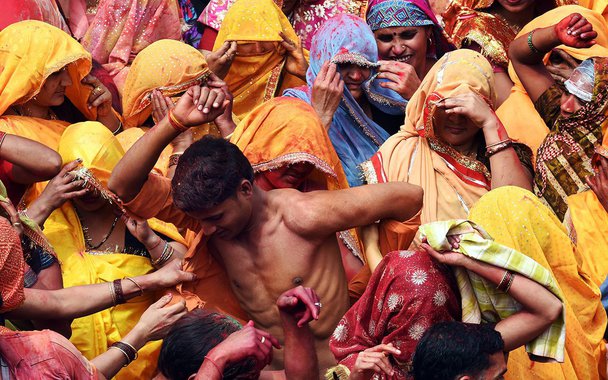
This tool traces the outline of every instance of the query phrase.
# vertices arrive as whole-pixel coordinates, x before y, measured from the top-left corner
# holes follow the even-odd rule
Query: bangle
[[[139,289],[139,296],[143,295],[144,292],[142,287],[132,278],[128,277],[126,277],[122,279],[130,281]]]
[[[527,38],[527,43],[529,48],[532,53],[537,54],[542,54],[533,44],[532,39],[534,31],[537,29],[530,31]]]
[[[486,145],[486,149],[489,148],[499,145],[503,143],[510,142],[512,142],[513,141],[509,138],[506,139],[492,144]]]
[[[177,120],[173,113],[173,109],[168,110],[168,119],[171,126],[177,131],[181,133],[187,131],[189,127],[187,127]]]
[[[508,293],[513,282],[515,277],[515,275],[512,271],[511,274],[511,275],[509,280],[504,289],[504,292],[507,293]]]
[[[223,372],[219,366],[218,366],[216,362],[209,357],[208,356],[204,356],[204,360],[208,360],[213,365],[220,375],[222,378],[223,376]]]
[[[230,141],[231,137],[233,136],[234,132],[231,133],[224,137],[225,140]]]
[[[112,306],[116,306],[117,304],[115,292],[113,283],[112,282],[108,282],[111,296],[112,300]]]
[[[127,352],[121,348],[113,344],[109,347],[110,349],[113,348],[118,350],[123,353],[127,361],[123,366],[124,367],[128,366],[130,363],[131,362],[129,356]]]
[[[495,154],[512,146],[513,142],[511,139],[507,139],[498,143],[490,145],[489,147],[486,147],[486,151],[485,155],[486,157],[490,157]]]
[[[3,143],[6,137],[7,133],[2,131],[0,131],[0,150],[1,148]]]
[[[173,256],[174,252],[174,250],[172,246],[167,242],[165,242],[165,247],[164,245],[163,251],[158,259],[152,261],[152,265],[155,267],[161,267]]]
[[[123,366],[126,366],[138,358],[138,353],[136,349],[130,344],[122,341],[119,341],[114,343],[109,347],[111,348],[115,348],[120,350],[124,354],[127,359],[127,364]]]
[[[126,299],[125,299],[122,287],[122,280],[118,279],[117,279],[112,282],[117,304],[122,304],[126,303]]]
[[[114,135],[116,135],[122,130],[123,126],[122,121],[119,120],[119,124],[117,128],[111,133]]]
[[[175,154],[171,154],[169,158],[169,162],[168,167],[176,166],[177,165],[182,154],[180,153],[173,153]]]
[[[509,289],[512,283],[514,276],[513,272],[506,270],[500,282],[497,287],[497,289],[506,293]]]

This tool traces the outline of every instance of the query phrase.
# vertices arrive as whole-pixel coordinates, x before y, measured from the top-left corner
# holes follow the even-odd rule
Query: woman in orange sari
[[[298,39],[289,21],[278,6],[271,0],[239,0],[228,11],[220,29],[213,50],[217,50],[227,41],[236,41],[237,45],[236,55],[230,57],[230,67],[225,79],[229,89],[234,96],[234,113],[241,120],[257,106],[281,94],[283,90],[305,84],[305,77],[308,66]]]
[[[0,32],[0,65],[3,69],[0,75],[0,130],[9,133],[32,139],[55,149],[63,130],[73,121],[96,120],[102,122],[110,131],[118,131],[121,125],[120,120],[111,107],[111,95],[98,79],[88,75],[91,69],[91,57],[78,43],[65,32],[44,22],[31,20],[19,22],[11,25]]]

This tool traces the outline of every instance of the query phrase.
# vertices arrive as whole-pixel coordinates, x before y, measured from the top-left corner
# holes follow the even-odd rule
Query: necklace
[[[515,35],[517,35],[522,28],[521,26],[515,25],[511,23],[503,16],[501,14],[495,13],[494,16],[503,22],[508,26],[510,30],[514,32]]]
[[[84,218],[75,206],[74,208],[77,215],[81,222],[86,248],[89,250],[93,250],[97,249],[105,243],[111,235],[115,227],[120,216],[116,216],[108,232],[98,244],[94,245],[90,236],[88,233],[88,227],[84,226],[85,222],[86,222]]]
[[[13,106],[13,108],[17,114],[17,115],[22,116],[27,116],[32,117],[30,109],[24,104],[22,105],[17,105]],[[48,108],[48,113],[46,117],[42,117],[43,119],[50,120],[57,120],[57,116],[51,108]]]

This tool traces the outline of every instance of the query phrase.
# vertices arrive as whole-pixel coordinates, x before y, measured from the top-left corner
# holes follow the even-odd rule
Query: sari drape
[[[307,86],[288,90],[283,95],[299,98],[310,103],[313,84],[323,64],[328,61],[338,64],[348,63],[370,68],[377,68],[378,54],[376,42],[369,26],[361,19],[351,15],[341,14],[325,22],[313,39],[310,64],[307,73]],[[358,165],[369,159],[389,136],[387,132],[366,114],[345,85],[340,104],[333,117],[332,123],[328,131],[330,139],[341,161],[350,186],[357,186],[363,184]],[[380,87],[373,70],[370,77],[362,86],[368,101],[385,113],[396,115],[403,113],[406,102],[396,92]]]
[[[469,92],[476,92],[485,98],[493,105],[496,97],[492,69],[488,61],[480,54],[471,50],[462,49],[447,53],[434,65],[422,82],[419,88],[409,101],[406,112],[405,123],[400,132],[389,138],[372,158],[361,167],[368,183],[403,181],[421,186],[424,190],[424,204],[421,215],[422,224],[442,220],[466,218],[471,207],[490,187],[490,172],[481,162],[458,153],[455,149],[435,137],[432,122],[435,100]]]
[[[129,66],[137,54],[153,42],[162,39],[168,39],[181,40],[181,34],[180,13],[177,1],[173,0],[125,0],[121,1],[107,0],[100,0],[94,17],[81,41],[82,45],[91,53],[93,58],[105,68],[113,78],[118,90],[122,92]]]
[[[119,278],[132,277],[146,274],[154,270],[149,258],[132,254],[107,252],[90,252],[86,248],[82,225],[71,202],[67,202],[63,206],[52,213],[45,224],[45,233],[55,249],[62,264],[63,283],[65,287],[106,282]],[[135,326],[141,315],[156,299],[155,294],[146,294],[125,304],[119,305],[85,317],[75,319],[72,325],[72,342],[89,360],[106,351],[111,344],[121,339]],[[58,150],[65,163],[81,157],[82,164],[106,192],[107,182],[113,169],[124,153],[119,143],[109,130],[99,123],[86,122],[74,124],[67,128],[60,140]],[[129,379],[141,376],[148,378],[153,375],[161,342],[149,342],[140,350],[138,359],[117,375],[117,379]],[[162,233],[178,241],[183,241],[175,228],[163,225]],[[150,227],[159,229],[151,220]]]
[[[56,0],[4,0],[2,3],[3,7],[3,11],[0,15],[0,30],[13,23],[25,20],[37,20],[45,22],[63,30],[65,33],[71,33],[58,7]]]
[[[550,210],[543,205],[535,195],[521,188],[507,186],[496,189],[483,196],[471,211],[469,219],[481,226],[500,244],[510,247],[526,255],[551,272],[558,283],[564,297],[564,308],[566,316],[566,337],[564,362],[560,364],[554,363],[535,364],[530,360],[523,347],[511,352],[509,356],[506,379],[577,379],[594,380],[606,377],[606,348],[602,338],[606,327],[606,314],[600,301],[600,291],[583,267],[583,259],[576,247],[570,240],[564,227]]]
[[[510,137],[529,146],[535,155],[539,147],[553,126],[547,126],[536,110],[515,71],[511,63],[508,70],[509,75],[514,84],[508,97],[495,112],[507,130]],[[577,59],[582,60],[597,56],[608,56],[608,25],[603,17],[598,13],[576,5],[568,5],[558,7],[536,18],[525,26],[516,37],[528,34],[531,30],[550,26],[572,13],[580,13],[592,24],[594,29],[598,34],[595,45],[589,48],[579,49],[561,45],[557,47]],[[545,63],[548,62],[548,54],[545,58]]]
[[[284,70],[285,56],[280,55],[276,49],[262,54],[249,56],[235,55],[225,80],[234,97],[233,113],[241,120],[257,106],[280,94],[285,89],[303,84],[302,80],[289,74]],[[228,11],[220,29],[213,50],[219,49],[225,41],[234,41],[238,43],[257,42],[278,42],[282,40],[278,32],[283,32],[290,40],[295,41],[297,37],[291,25],[279,7],[270,0],[239,0]]]

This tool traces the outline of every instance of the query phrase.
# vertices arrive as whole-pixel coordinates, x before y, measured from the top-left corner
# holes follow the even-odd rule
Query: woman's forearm
[[[15,181],[22,184],[28,184],[40,181],[44,181],[53,177],[61,170],[62,160],[58,153],[44,145],[35,141],[15,135],[6,134],[0,148],[0,158],[13,164],[13,172],[11,173]]]
[[[91,362],[96,368],[100,372],[108,379],[113,378],[123,367],[127,362],[125,355],[119,350],[115,348],[109,348],[106,352],[92,359]],[[147,341],[146,334],[136,325],[121,341],[129,344],[137,350],[140,350],[144,346]]]
[[[513,64],[534,65],[541,63],[545,54],[549,53],[553,49],[561,44],[555,32],[554,25],[551,26],[537,29],[533,31],[531,41],[533,46],[538,52],[537,54],[530,48],[528,40],[530,34],[526,34],[514,40],[509,47],[509,57]]]
[[[491,188],[494,189],[503,186],[516,186],[532,191],[532,175],[522,164],[514,148],[511,146],[491,155],[489,159],[492,176]],[[499,144],[509,139],[508,133],[500,121],[496,118],[495,127],[484,127],[484,137],[486,142],[486,146],[490,146],[495,144]]]

